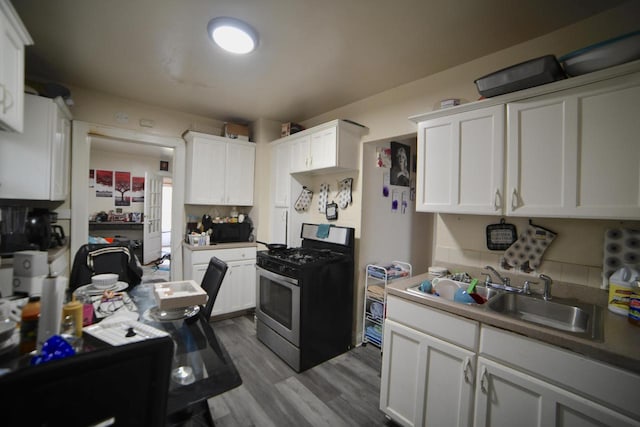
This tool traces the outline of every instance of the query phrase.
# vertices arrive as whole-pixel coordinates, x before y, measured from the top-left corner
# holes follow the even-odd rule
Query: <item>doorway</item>
[[[129,242],[143,267],[144,274],[149,279],[170,278],[172,202],[172,177],[168,167],[173,157],[173,148],[153,145],[135,141],[122,140],[99,136],[92,136],[89,158],[90,174],[96,178],[92,183],[95,187],[95,192],[90,189],[88,199],[90,217],[106,212],[108,220],[100,224],[101,232],[96,233],[94,223],[89,223],[90,241],[103,238]],[[103,194],[106,187],[97,178],[105,174],[112,177],[113,196],[107,198]],[[124,175],[128,185],[116,181]]]

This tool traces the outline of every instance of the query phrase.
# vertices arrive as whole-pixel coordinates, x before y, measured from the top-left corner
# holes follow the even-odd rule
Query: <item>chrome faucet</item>
[[[540,274],[538,277],[544,281],[544,285],[543,298],[546,302],[552,298],[551,295],[551,286],[553,282],[551,278],[551,277],[548,276],[544,274]]]
[[[485,269],[489,270],[489,271],[494,273],[500,280],[504,286],[510,286],[510,278],[503,276],[491,266],[485,266]],[[486,275],[485,286],[489,286],[491,284],[491,280],[492,278],[490,274],[484,273]]]

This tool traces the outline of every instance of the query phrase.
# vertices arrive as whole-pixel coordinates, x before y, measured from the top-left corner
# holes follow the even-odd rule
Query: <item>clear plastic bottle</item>
[[[23,307],[21,315],[20,336],[20,354],[26,354],[36,350],[38,325],[40,314],[40,296],[35,295],[30,297],[27,304]]]

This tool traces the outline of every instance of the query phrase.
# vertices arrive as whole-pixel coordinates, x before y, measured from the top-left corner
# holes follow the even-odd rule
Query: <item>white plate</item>
[[[159,321],[168,321],[181,320],[189,318],[194,316],[198,314],[200,310],[200,306],[196,305],[177,309],[164,310],[160,310],[157,306],[151,308],[146,311],[143,316],[145,319]]]
[[[126,344],[169,335],[168,333],[153,327],[137,321],[125,320],[126,321],[109,323],[104,325],[100,323],[88,326],[83,328],[83,332],[114,346]],[[131,327],[136,334],[132,336],[127,336],[127,332]]]
[[[0,343],[3,343],[8,340],[12,337],[16,329],[17,323],[9,319],[4,320],[0,321]]]
[[[129,285],[126,282],[118,281],[112,287],[106,288],[98,288],[91,284],[81,286],[77,288],[74,292],[74,294],[82,293],[83,292],[89,295],[100,295],[106,291],[111,291],[118,292],[127,289]]]

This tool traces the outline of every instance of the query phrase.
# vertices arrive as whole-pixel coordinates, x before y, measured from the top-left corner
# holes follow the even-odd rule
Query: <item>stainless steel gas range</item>
[[[352,344],[355,236],[353,228],[333,226],[328,229],[315,224],[303,224],[301,230],[302,244],[301,248],[291,248],[257,252],[257,337],[296,371],[300,372],[349,350]]]

